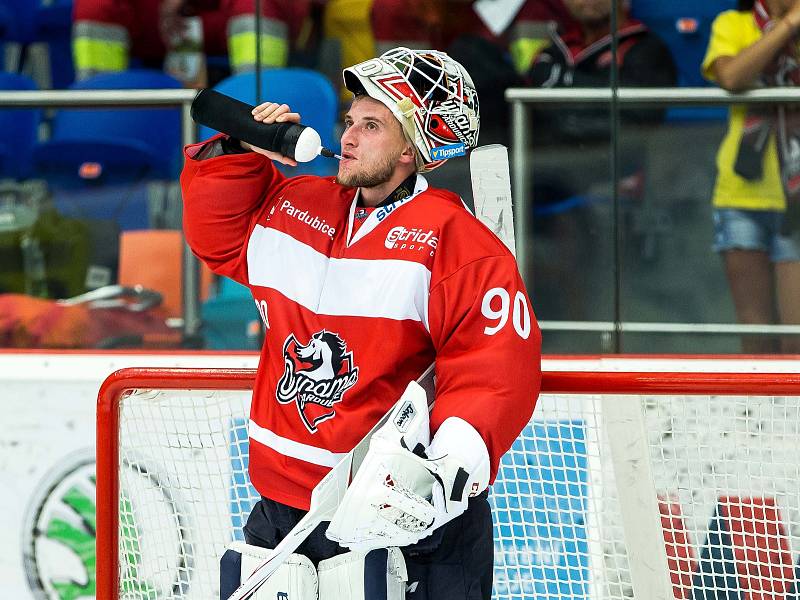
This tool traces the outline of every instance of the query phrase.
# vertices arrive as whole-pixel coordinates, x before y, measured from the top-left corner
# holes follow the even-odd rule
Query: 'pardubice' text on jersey
[[[492,462],[492,479],[502,456],[530,418],[539,389],[540,332],[512,255],[501,242],[466,210],[457,195],[433,188],[419,175],[412,196],[371,212],[353,234],[357,191],[337,184],[334,179],[309,176],[286,178],[264,157],[255,153],[224,155],[204,160],[194,158],[203,144],[188,146],[182,178],[185,235],[193,251],[216,272],[249,286],[266,328],[251,412],[250,476],[260,494],[289,505],[308,510],[312,487],[359,441],[400,396],[407,385],[436,360],[436,403],[431,416],[431,434],[449,416],[459,416],[474,426],[485,440]]]

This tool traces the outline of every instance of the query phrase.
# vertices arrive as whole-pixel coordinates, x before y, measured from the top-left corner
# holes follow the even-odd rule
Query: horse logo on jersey
[[[357,382],[359,369],[353,365],[352,352],[347,352],[345,342],[335,333],[323,330],[312,335],[307,345],[301,345],[292,333],[285,340],[283,348],[285,371],[278,383],[276,391],[276,399],[283,404],[295,402],[300,418],[310,433],[316,433],[318,424],[335,416],[334,404],[341,401],[344,393]]]

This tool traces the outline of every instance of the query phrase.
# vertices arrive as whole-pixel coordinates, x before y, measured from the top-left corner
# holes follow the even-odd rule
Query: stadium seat
[[[289,104],[295,112],[299,112],[303,123],[316,129],[321,136],[323,145],[331,149],[338,148],[334,131],[337,117],[338,103],[334,87],[326,77],[315,71],[299,68],[287,68],[283,69],[266,69],[261,71],[261,99]],[[214,88],[220,92],[250,104],[256,104],[256,80],[255,71],[231,76],[218,83]],[[319,158],[287,171],[292,174],[332,175],[336,171],[336,162],[330,159]],[[200,139],[206,139],[217,132],[207,127],[200,127]]]
[[[36,148],[35,159],[38,169],[48,179],[64,185],[89,183],[99,181],[140,181],[147,178],[173,178],[177,176],[180,164],[181,132],[180,111],[176,109],[61,109],[54,119],[51,139]],[[106,89],[150,89],[181,88],[181,83],[160,71],[142,70],[130,70],[117,73],[100,74],[69,86],[75,90]]]
[[[22,43],[31,43],[39,41],[47,41],[52,36],[66,31],[68,36],[71,24],[72,0],[57,0],[47,3],[35,0],[0,0],[0,20],[5,26],[1,33],[3,41],[12,41]]]
[[[0,111],[0,130],[3,134],[0,138],[0,178],[24,179],[30,176],[32,171],[32,153],[37,140],[38,128],[42,112],[38,109],[7,109]],[[8,73],[0,73],[0,90],[35,90],[37,85],[29,78],[21,75]]]
[[[710,85],[701,76],[700,69],[709,39],[711,25],[715,17],[722,11],[735,8],[737,0],[705,0],[701,3],[694,0],[633,0],[631,9],[634,16],[642,21],[668,45],[673,54],[679,72],[679,85],[683,87],[693,87]]]
[[[119,285],[130,287],[140,286],[157,291],[162,297],[161,306],[169,317],[182,317],[183,255],[184,242],[182,232],[178,230],[143,230],[122,232],[120,236]],[[208,297],[212,279],[212,273],[206,265],[201,264],[200,271],[202,300]]]
[[[220,350],[259,350],[261,346],[262,330],[262,322],[249,289],[245,286],[224,277],[218,277],[216,292],[203,302],[201,312],[203,327],[203,335],[206,348]]]
[[[46,3],[39,0],[0,0],[0,44],[11,43],[21,44],[22,56],[30,44],[41,42],[48,43],[50,66],[50,78],[53,88],[65,88],[74,78],[71,54],[72,0],[54,0]]]
[[[712,22],[719,13],[736,7],[736,0],[707,0],[700,2],[693,0],[632,0],[632,15],[641,20],[669,46],[678,70],[678,86],[683,87],[706,87],[712,85],[701,76],[701,66],[708,44]],[[693,121],[724,120],[727,115],[727,107],[708,107],[704,108],[672,108],[667,111],[667,121]]]

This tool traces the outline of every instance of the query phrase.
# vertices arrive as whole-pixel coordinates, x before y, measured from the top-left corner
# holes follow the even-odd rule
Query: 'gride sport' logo
[[[384,244],[387,249],[402,250],[429,251],[432,257],[438,245],[438,236],[433,234],[437,233],[433,230],[424,230],[421,228],[413,228],[409,229],[403,226],[396,226],[390,230],[387,234]]]
[[[352,352],[347,352],[345,342],[335,333],[323,330],[312,335],[308,343],[304,345],[299,343],[294,334],[290,334],[284,342],[283,350],[285,365],[284,373],[278,383],[276,391],[276,399],[283,404],[295,402],[300,418],[309,432],[316,433],[318,424],[335,416],[334,404],[341,401],[345,392],[357,382],[359,369],[353,365]]]

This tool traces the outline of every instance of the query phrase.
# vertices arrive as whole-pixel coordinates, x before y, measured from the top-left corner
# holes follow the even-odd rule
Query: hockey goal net
[[[504,600],[741,599],[800,599],[800,376],[793,374],[668,372],[548,372],[544,374],[542,393],[534,417],[504,459],[490,495],[495,519],[495,598]],[[98,404],[97,487],[97,569],[98,599],[218,599],[218,559],[228,541],[241,539],[241,527],[257,495],[247,478],[247,426],[253,370],[129,369],[114,373],[102,387]]]

